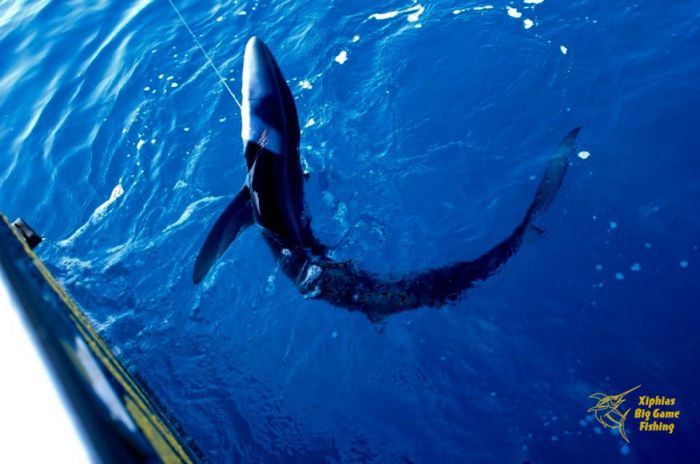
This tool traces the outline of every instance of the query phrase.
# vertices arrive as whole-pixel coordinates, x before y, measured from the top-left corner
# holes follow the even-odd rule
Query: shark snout
[[[262,40],[254,36],[249,39],[245,47],[242,82],[242,98],[251,100],[263,98],[269,95],[277,92],[275,61],[272,57],[270,50]]]
[[[247,61],[257,59],[265,54],[269,52],[266,45],[259,37],[253,36],[248,41],[245,48],[244,56],[244,60]]]

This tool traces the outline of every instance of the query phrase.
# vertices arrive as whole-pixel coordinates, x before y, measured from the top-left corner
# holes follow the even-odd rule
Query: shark
[[[246,44],[243,63],[241,112],[243,149],[247,172],[240,190],[214,223],[204,241],[194,263],[193,282],[199,284],[217,261],[241,233],[252,225],[257,225],[283,272],[305,297],[324,300],[335,306],[364,313],[371,321],[377,322],[390,315],[421,307],[439,307],[456,300],[468,289],[497,272],[520,248],[525,238],[531,233],[540,234],[541,230],[535,223],[553,202],[564,180],[580,129],[575,128],[565,135],[548,159],[532,200],[519,222],[509,235],[475,259],[459,261],[437,267],[409,272],[401,275],[379,275],[361,268],[351,260],[339,261],[329,258],[329,249],[313,233],[310,216],[304,202],[304,176],[300,156],[300,128],[294,98],[270,49],[259,37],[251,37]]]

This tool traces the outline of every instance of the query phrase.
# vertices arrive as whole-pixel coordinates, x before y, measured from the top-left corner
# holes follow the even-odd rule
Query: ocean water
[[[239,189],[245,175],[238,108],[167,0],[90,1],[9,0],[0,2],[0,209],[11,218],[21,216],[46,238],[38,252],[131,371],[143,378],[212,462],[490,462],[513,463],[695,462],[699,459],[698,284],[700,280],[700,137],[700,4],[694,2],[418,0],[331,2],[292,1],[174,2],[235,93],[239,93],[244,44],[252,34],[263,38],[275,54],[296,99],[302,131],[301,151],[311,176],[304,190],[316,234],[326,243],[340,243],[333,253],[375,272],[403,272],[476,257],[511,232],[528,205],[547,157],[570,128],[583,126],[577,150],[559,196],[540,223],[547,234],[529,242],[496,274],[447,307],[410,310],[373,325],[366,317],[302,296],[280,270],[257,229],[240,236],[201,286],[191,284],[192,262],[211,224]],[[673,434],[641,432],[628,424],[629,445],[615,430],[604,430],[588,412],[592,392],[618,393],[641,383],[644,394],[674,397],[681,412]]]

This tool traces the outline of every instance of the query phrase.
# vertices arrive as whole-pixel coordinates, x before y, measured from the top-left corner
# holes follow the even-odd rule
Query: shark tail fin
[[[517,252],[524,240],[533,240],[545,233],[544,229],[536,225],[535,220],[539,218],[547,209],[551,205],[563,182],[580,128],[575,128],[566,135],[555,152],[550,158],[533,200],[520,223],[509,236],[474,261],[457,263],[456,268],[462,268],[469,277],[461,280],[483,280],[499,270],[501,266]],[[459,283],[460,279],[453,278],[454,272],[445,274],[451,276],[450,280]],[[457,285],[459,292],[463,289]]]
[[[217,260],[221,256],[242,230],[253,223],[253,214],[250,194],[248,189],[245,185],[219,217],[207,236],[195,261],[193,272],[193,281],[196,285],[203,279]]]
[[[536,192],[535,197],[526,214],[526,218],[529,224],[535,219],[546,211],[553,201],[561,186],[569,165],[570,160],[574,151],[576,138],[580,131],[580,126],[571,130],[562,140],[558,148],[550,158],[541,181]]]

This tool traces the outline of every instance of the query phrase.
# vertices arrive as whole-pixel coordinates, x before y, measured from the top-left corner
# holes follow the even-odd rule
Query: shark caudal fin
[[[478,280],[484,280],[494,273],[512,256],[517,252],[524,240],[544,235],[544,230],[533,222],[542,215],[552,203],[562,184],[571,158],[573,154],[575,141],[581,128],[575,128],[566,135],[555,152],[551,155],[533,200],[520,223],[505,239],[474,261],[457,263],[444,275],[448,277],[442,279],[448,283],[442,282],[437,284],[449,289],[454,294],[461,292],[464,288],[463,282]]]
[[[253,223],[253,215],[250,194],[248,188],[244,186],[223,212],[217,220],[205,240],[195,261],[193,272],[193,281],[196,285],[203,279],[216,261],[225,251],[243,229]]]
[[[552,203],[562,184],[572,156],[577,135],[582,128],[578,127],[570,131],[562,140],[558,148],[550,158],[541,181],[536,192],[535,197],[526,214],[526,220],[530,223],[545,211]]]

